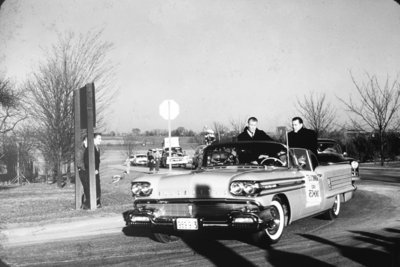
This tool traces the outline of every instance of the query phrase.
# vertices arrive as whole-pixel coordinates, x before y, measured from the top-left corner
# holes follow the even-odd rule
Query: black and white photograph
[[[349,266],[392,267],[400,265],[400,1],[392,0],[0,0],[0,267],[29,266],[124,266],[136,267],[196,266],[251,266]]]

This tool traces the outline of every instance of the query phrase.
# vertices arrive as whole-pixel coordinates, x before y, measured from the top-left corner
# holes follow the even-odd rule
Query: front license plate
[[[176,221],[177,229],[180,230],[198,230],[198,220],[195,218],[177,218]]]

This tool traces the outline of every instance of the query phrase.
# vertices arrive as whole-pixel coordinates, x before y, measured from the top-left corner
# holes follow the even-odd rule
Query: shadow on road
[[[209,259],[214,264],[217,266],[257,266],[249,260],[256,255],[254,249],[250,250],[250,255],[240,255],[220,242],[210,237],[210,239],[195,239],[182,237],[182,240],[195,252]],[[277,267],[294,266],[335,266],[309,256],[290,252],[282,251],[271,246],[263,245],[264,246],[257,245],[242,236],[235,240],[237,240],[255,247],[261,249],[260,252],[265,251],[265,262]]]
[[[328,266],[336,266],[324,262],[314,258],[305,255],[289,252],[282,251],[275,249],[271,246],[271,247],[267,248],[267,253],[266,258],[267,262],[272,264],[273,266],[278,267],[283,266],[281,267],[290,266]]]
[[[187,244],[193,251],[205,257],[211,261],[216,266],[257,266],[245,258],[239,255],[235,252],[229,248],[222,244],[216,240],[183,238],[183,242]]]
[[[394,237],[388,237],[374,233],[371,233],[363,231],[350,231],[358,236],[352,237],[356,240],[371,244],[375,248],[365,247],[358,247],[343,245],[333,242],[333,241],[316,236],[305,234],[299,234],[301,236],[314,241],[331,246],[337,249],[339,253],[343,256],[364,266],[400,266],[400,236]],[[400,230],[390,228],[386,228],[385,231],[391,233],[400,234]]]
[[[297,266],[335,266],[330,264],[329,264],[309,256],[301,254],[285,251],[280,250],[275,248],[280,244],[272,245],[265,243],[256,243],[250,238],[246,236],[241,236],[238,240],[249,245],[258,247],[266,252],[265,258],[267,262],[276,267]]]

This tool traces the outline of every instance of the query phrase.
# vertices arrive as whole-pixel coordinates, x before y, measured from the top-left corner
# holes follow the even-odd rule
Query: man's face
[[[94,139],[94,143],[96,146],[100,145],[100,144],[102,140],[100,135],[97,135]]]
[[[304,125],[297,120],[295,120],[293,121],[292,122],[293,131],[297,133],[302,127]]]
[[[250,122],[249,120],[248,126],[249,130],[254,133],[257,127],[257,121],[255,121],[251,120]]]

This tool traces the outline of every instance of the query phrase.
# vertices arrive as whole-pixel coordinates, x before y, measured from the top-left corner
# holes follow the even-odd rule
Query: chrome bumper
[[[195,231],[211,229],[221,229],[223,228],[228,229],[245,230],[256,231],[263,225],[263,221],[255,214],[245,213],[232,213],[227,216],[226,219],[200,218],[190,218],[197,220],[198,229]],[[124,213],[124,218],[127,226],[131,226],[139,228],[147,228],[157,230],[189,231],[191,229],[178,229],[177,224],[177,220],[180,219],[188,218],[190,217],[159,217],[157,218],[144,212],[136,210],[130,210]]]
[[[155,230],[190,231],[192,229],[180,229],[177,225],[178,219],[186,219],[195,220],[197,227],[196,231],[212,229],[224,229],[256,231],[264,226],[265,222],[260,218],[259,214],[264,212],[265,209],[256,203],[247,201],[223,201],[219,202],[211,201],[179,201],[166,203],[161,201],[153,201],[153,203],[135,203],[135,208],[127,211],[123,214],[126,225],[139,228],[149,228]]]

